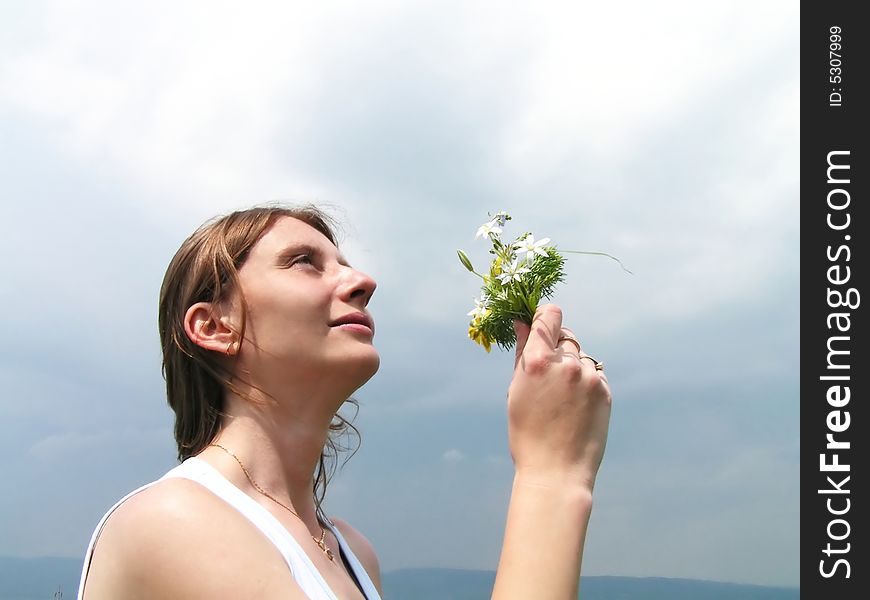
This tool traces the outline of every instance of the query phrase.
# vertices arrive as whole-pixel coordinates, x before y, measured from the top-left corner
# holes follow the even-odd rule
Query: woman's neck
[[[255,398],[247,401],[231,393],[226,399],[220,431],[212,443],[220,445],[234,456],[218,448],[207,448],[204,452],[210,452],[209,459],[241,488],[253,496],[264,496],[263,492],[294,512],[315,532],[319,530],[313,486],[313,476],[328,438],[329,429],[336,407],[322,399],[309,398],[305,403],[285,398],[280,400]]]

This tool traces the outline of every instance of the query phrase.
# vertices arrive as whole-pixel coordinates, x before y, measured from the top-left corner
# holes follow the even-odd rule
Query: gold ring
[[[578,340],[571,336],[563,336],[565,335],[559,337],[557,341],[557,345],[564,341],[567,341],[572,343],[577,347],[578,353],[581,352],[580,344]]]
[[[582,359],[585,358],[591,359],[595,364],[595,369],[598,371],[603,371],[604,367],[604,363],[600,362],[593,357],[589,355],[582,355],[578,358]]]

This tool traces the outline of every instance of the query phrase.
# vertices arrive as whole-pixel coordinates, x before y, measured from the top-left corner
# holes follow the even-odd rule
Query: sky
[[[511,212],[505,235],[530,231],[564,249],[608,252],[619,257],[633,275],[602,256],[568,255],[565,281],[553,297],[588,352],[605,363],[614,398],[610,433],[584,554],[583,574],[678,577],[784,586],[799,585],[799,212],[799,18],[797,2],[542,2],[117,2],[39,0],[0,6],[0,250],[0,321],[6,342],[0,346],[0,451],[8,485],[0,498],[0,556],[82,556],[95,523],[116,499],[175,465],[172,414],[165,402],[156,324],[157,295],[166,265],[184,238],[211,216],[271,200],[322,204],[342,222],[342,253],[379,283],[370,307],[377,323],[381,371],[357,393],[362,446],[330,484],[325,508],[361,530],[376,548],[384,571],[408,567],[496,568],[512,476],[506,433],[505,395],[514,359],[508,352],[486,353],[465,336],[479,282],[457,261],[456,248],[483,265],[488,247],[473,234],[491,211]]]

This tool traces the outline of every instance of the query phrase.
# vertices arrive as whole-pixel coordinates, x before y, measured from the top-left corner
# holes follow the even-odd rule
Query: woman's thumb
[[[516,349],[515,368],[518,363],[530,334],[531,329],[529,325],[519,320],[514,320],[513,324],[515,331],[517,340],[516,345]]]

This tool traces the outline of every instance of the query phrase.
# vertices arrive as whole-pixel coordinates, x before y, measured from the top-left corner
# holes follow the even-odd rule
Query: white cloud
[[[450,463],[454,463],[459,462],[465,459],[465,455],[459,450],[454,448],[451,448],[443,453],[441,458],[446,462]]]
[[[275,163],[271,136],[288,115],[304,115],[306,99],[311,96],[316,66],[308,51],[330,19],[330,10],[307,4],[263,6],[247,5],[243,12],[230,4],[210,4],[206,12],[194,4],[167,2],[144,5],[119,4],[108,7],[97,1],[73,3],[55,2],[48,6],[40,45],[9,53],[0,66],[4,105],[55,123],[59,143],[83,163],[106,165],[152,192],[150,200],[162,209],[184,210],[187,206],[231,206],[244,199],[265,200],[277,193],[315,197],[320,189],[297,173],[280,172]]]
[[[27,454],[41,461],[71,460],[79,456],[102,452],[109,448],[124,451],[120,454],[135,454],[144,450],[166,447],[166,441],[172,438],[171,430],[164,428],[142,430],[130,427],[88,433],[74,431],[51,435],[39,440],[28,449]]]
[[[595,193],[592,169],[614,185],[583,219],[611,229],[583,248],[605,247],[629,260],[640,276],[631,283],[614,282],[625,303],[637,294],[631,286],[646,274],[656,281],[640,281],[648,300],[639,311],[618,311],[636,318],[680,316],[751,291],[776,268],[784,249],[780,219],[794,197],[797,138],[797,78],[777,87],[772,82],[740,100],[746,77],[762,63],[780,71],[797,66],[768,63],[782,45],[794,40],[795,13],[782,14],[778,4],[752,3],[753,14],[777,14],[770,23],[741,18],[742,8],[732,3],[701,8],[683,1],[654,6],[642,3],[588,7],[566,2],[497,10],[491,1],[450,8],[423,35],[438,60],[412,47],[421,78],[452,84],[458,91],[478,90],[488,98],[513,94],[481,159],[487,161],[505,188],[517,187],[526,198],[573,162],[578,167],[564,196],[537,205],[560,214],[563,224],[581,207],[572,199]],[[201,217],[245,203],[280,198],[340,201],[369,221],[390,220],[389,198],[372,201],[326,174],[307,173],[306,148],[317,147],[330,125],[317,118],[351,115],[359,125],[374,117],[393,89],[373,86],[361,75],[378,64],[404,72],[408,66],[384,47],[367,45],[373,36],[386,35],[384,42],[406,43],[401,31],[383,31],[397,5],[384,1],[362,9],[333,4],[263,3],[240,11],[231,4],[216,4],[205,13],[195,4],[164,3],[97,10],[99,2],[50,3],[39,44],[11,52],[0,65],[0,101],[8,107],[55,123],[59,143],[85,164],[110,168],[146,190],[141,199],[161,212],[191,211]],[[743,132],[712,131],[709,143],[723,153],[706,164],[661,165],[673,169],[698,169],[707,176],[699,188],[648,201],[643,223],[631,218],[646,187],[643,174],[624,173],[638,149],[662,138],[717,100],[709,90],[732,91],[739,115],[724,116]],[[444,304],[444,279],[460,284],[462,274],[440,269],[411,278],[404,304],[410,316],[439,322],[460,303]],[[450,250],[422,248],[393,267],[386,259],[376,264],[388,281],[406,274],[410,264],[456,265]],[[434,16],[429,5],[399,12],[413,32]],[[452,97],[445,89],[433,111],[451,111]],[[488,108],[469,96],[470,118],[481,117]],[[570,245],[571,230],[560,227],[551,232]],[[446,21],[451,13],[459,22],[448,39]],[[459,213],[453,226],[472,228]],[[344,103],[324,113],[324,103]],[[777,167],[769,175],[754,166]]]
[[[751,3],[751,9],[771,18],[742,18],[750,3],[733,2],[700,5],[689,0],[660,3],[560,4],[556,11],[544,3],[526,26],[539,33],[521,90],[527,91],[523,111],[510,130],[505,146],[505,157],[521,176],[540,182],[564,161],[565,155],[584,155],[597,162],[609,162],[631,152],[639,138],[648,137],[661,123],[681,118],[704,93],[746,70],[778,45],[797,36],[797,12],[783,12],[780,3]]]

